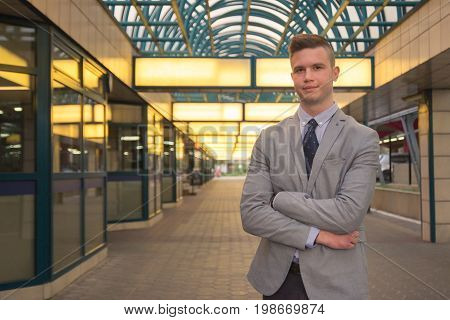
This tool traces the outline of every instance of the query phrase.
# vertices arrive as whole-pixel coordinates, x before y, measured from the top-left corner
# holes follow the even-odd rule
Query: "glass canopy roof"
[[[362,1],[336,0],[331,1],[315,0],[242,0],[102,0],[124,29],[140,52],[153,56],[207,56],[222,57],[249,56],[266,57],[279,56],[286,57],[289,40],[294,35],[300,33],[311,33],[324,35],[332,44],[338,56],[361,56],[373,43],[398,22],[410,11],[424,1],[400,0],[391,1],[385,0]]]
[[[362,57],[378,39],[424,1],[402,0],[381,0],[365,1],[335,0],[331,1],[317,0],[200,0],[102,0],[128,35],[141,56],[160,57],[284,57],[288,57],[288,44],[293,35],[301,33],[319,34],[325,36],[331,43],[338,57]],[[213,153],[216,159],[248,159],[256,136],[261,128],[274,123],[266,119],[222,123],[190,122],[177,121],[174,117],[174,124],[181,130],[189,133],[195,141],[202,144]],[[296,107],[297,97],[293,90],[275,91],[253,90],[181,90],[177,92],[171,92],[173,102],[199,103],[203,102],[224,104],[229,103],[270,103],[289,104]],[[343,92],[335,94],[335,99],[341,107],[362,94],[358,92]],[[206,127],[217,133],[222,129],[232,129],[232,133],[226,131],[226,135],[200,134]],[[255,113],[263,116],[262,110]]]

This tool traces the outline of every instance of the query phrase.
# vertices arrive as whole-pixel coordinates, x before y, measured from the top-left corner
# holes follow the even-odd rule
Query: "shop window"
[[[28,181],[16,181],[12,182],[0,182],[0,221],[0,255],[2,258],[2,263],[0,263],[0,283],[3,283],[28,279],[34,275],[35,239],[35,222],[34,218],[35,214],[35,187],[34,182]]]
[[[138,171],[143,168],[144,145],[142,138],[142,133],[143,125],[141,124],[142,118],[142,110],[140,105],[110,105],[108,113],[108,140],[107,144],[108,166],[108,171]]]
[[[81,78],[80,75],[80,59],[74,55],[70,54],[66,51],[55,45],[53,48],[53,66],[56,72],[61,73],[69,77],[79,83]]]
[[[90,63],[89,62],[85,62],[83,70],[83,86],[88,89],[92,90],[101,95],[103,95],[103,86],[102,77],[103,73],[97,68]]]
[[[84,128],[83,126],[84,146],[84,170],[90,172],[104,171],[105,151],[105,105],[97,103],[93,100],[85,97],[84,101],[83,112]]]
[[[142,219],[142,183],[139,177],[135,177],[133,181],[110,181],[108,183],[108,221],[123,221],[137,219]]]
[[[26,74],[10,72],[0,71],[0,172],[33,172],[35,169],[35,114],[33,106],[33,87],[34,77]]]
[[[53,136],[52,140],[53,154],[53,172],[77,172],[81,171],[82,150],[81,145],[81,95],[58,82],[54,81],[54,85],[52,101],[52,130]]]
[[[103,216],[104,208],[104,201],[105,193],[103,185],[103,179],[85,179],[85,213],[85,250],[86,254],[101,246],[104,242],[104,214]]]
[[[4,64],[12,66],[34,68],[36,65],[35,58],[36,36],[36,32],[34,28],[0,23],[0,64]]]
[[[53,273],[57,272],[78,260],[81,256],[81,236],[80,232],[81,228],[81,180],[54,180],[53,185],[53,215],[52,219],[53,229],[53,235],[52,239],[53,243]]]

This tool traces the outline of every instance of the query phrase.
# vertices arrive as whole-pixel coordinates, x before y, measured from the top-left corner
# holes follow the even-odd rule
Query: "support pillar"
[[[450,242],[450,167],[448,164],[450,160],[450,114],[450,90],[430,90],[425,94],[426,100],[421,102],[419,108],[419,133],[421,165],[421,205],[422,227],[422,240],[441,243]]]

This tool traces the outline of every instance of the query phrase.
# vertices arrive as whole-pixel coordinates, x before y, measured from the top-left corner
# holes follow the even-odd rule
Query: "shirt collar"
[[[300,104],[299,109],[299,113],[298,113],[301,126],[303,127],[313,118],[315,119],[318,124],[319,127],[322,127],[334,114],[338,109],[337,103],[333,102],[333,103],[330,107],[314,117],[313,117],[306,112],[305,112],[301,106]]]

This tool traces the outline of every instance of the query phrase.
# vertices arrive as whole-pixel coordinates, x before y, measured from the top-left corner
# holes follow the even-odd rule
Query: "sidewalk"
[[[56,299],[260,299],[261,295],[251,287],[245,277],[259,240],[243,231],[239,211],[239,201],[244,180],[239,178],[218,178],[205,185],[196,196],[186,196],[181,207],[164,210],[164,218],[152,228],[137,230],[113,232],[109,234],[109,256],[103,264],[83,276],[57,295]],[[442,299],[450,296],[450,244],[431,244],[420,241],[420,226],[371,212],[366,220],[368,247],[370,294],[371,299]]]

